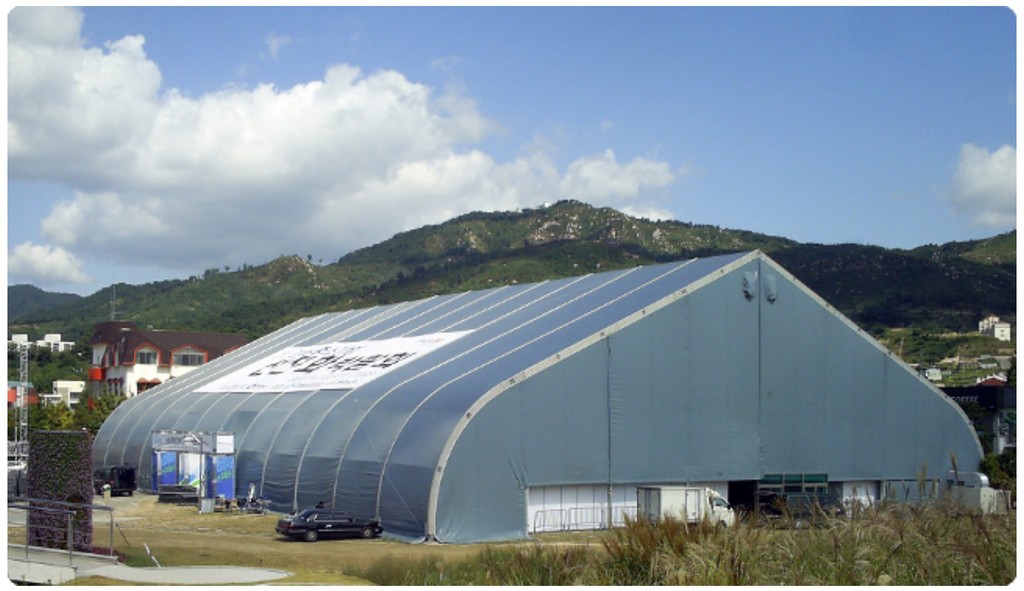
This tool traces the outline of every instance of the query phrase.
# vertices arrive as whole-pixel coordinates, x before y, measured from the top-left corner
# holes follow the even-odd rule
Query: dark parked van
[[[93,484],[97,495],[102,493],[105,486],[109,486],[111,496],[126,495],[131,496],[136,488],[136,470],[133,466],[110,466],[99,469],[94,472]]]

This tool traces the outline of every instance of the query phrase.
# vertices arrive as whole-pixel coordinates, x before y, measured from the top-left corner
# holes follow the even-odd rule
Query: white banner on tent
[[[354,389],[422,355],[449,343],[470,332],[461,331],[373,341],[341,342],[286,348],[246,367],[198,388],[198,392],[276,392],[333,389]]]

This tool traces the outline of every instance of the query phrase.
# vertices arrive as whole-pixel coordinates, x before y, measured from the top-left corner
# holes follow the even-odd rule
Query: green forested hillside
[[[57,293],[47,292],[31,285],[16,285],[8,287],[8,318],[18,318],[39,311],[54,309],[78,301],[82,297],[75,294]]]
[[[517,212],[471,213],[438,225],[403,232],[386,241],[345,255],[332,264],[318,265],[294,255],[236,271],[207,270],[201,277],[134,286],[121,284],[116,288],[118,318],[160,328],[244,332],[256,338],[300,317],[438,294],[535,281],[726,252],[762,250],[853,320],[867,327],[922,326],[969,331],[984,314],[993,313],[1011,319],[1015,316],[1015,232],[980,241],[923,246],[913,250],[896,250],[870,246],[802,244],[780,237],[704,225],[636,219],[609,208],[595,208],[572,200],[547,207]],[[86,298],[17,314],[9,307],[9,330],[16,332],[59,332],[75,340],[86,339],[93,324],[110,318],[112,291],[109,287]]]

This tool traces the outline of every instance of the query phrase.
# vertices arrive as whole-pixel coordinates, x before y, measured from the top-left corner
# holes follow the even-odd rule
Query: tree
[[[125,399],[121,396],[113,393],[104,393],[95,397],[90,396],[80,403],[74,412],[74,427],[84,429],[96,433],[110,414]]]
[[[28,417],[28,427],[30,433],[38,430],[43,431],[52,431],[71,430],[75,429],[74,414],[63,402],[57,404],[39,405],[34,405],[29,408]],[[16,412],[15,408],[8,408],[8,440],[13,441],[16,436]]]
[[[44,347],[31,347],[29,351],[29,380],[39,393],[53,392],[52,383],[57,380],[72,380],[79,381],[84,380],[89,366],[90,352],[88,345],[81,343],[70,351],[54,352]],[[19,380],[19,351],[15,348],[8,348],[8,381],[15,381]]]
[[[1015,480],[1016,476],[1015,463],[1016,458],[1015,448],[1008,448],[998,455],[993,453],[988,454],[983,457],[979,467],[980,471],[988,476],[991,485],[995,488],[1010,490],[1015,490]]]

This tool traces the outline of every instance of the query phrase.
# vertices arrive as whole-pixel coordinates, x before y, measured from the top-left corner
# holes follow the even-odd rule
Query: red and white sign
[[[268,392],[307,391],[328,389],[349,390],[360,386],[424,354],[437,349],[468,333],[463,331],[373,341],[341,342],[286,348],[244,368],[199,388],[198,392]]]

